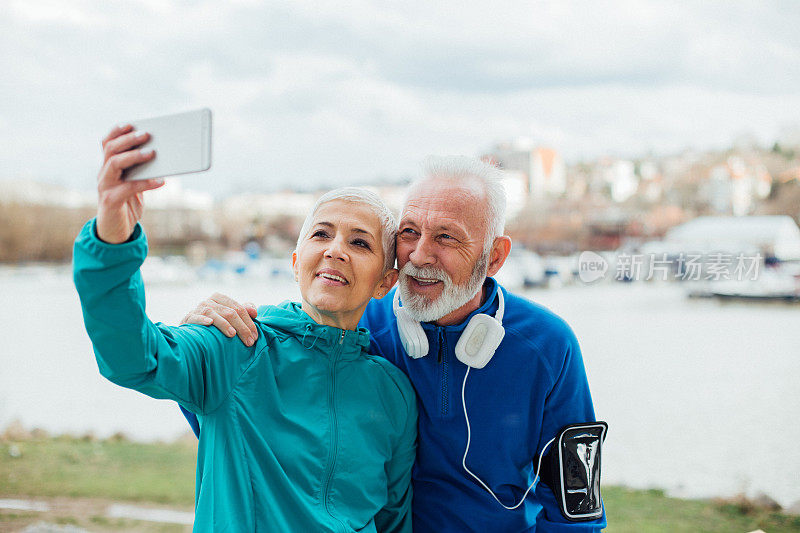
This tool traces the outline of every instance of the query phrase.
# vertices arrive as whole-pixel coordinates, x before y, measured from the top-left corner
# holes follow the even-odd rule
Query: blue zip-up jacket
[[[248,348],[236,338],[227,338],[214,328],[195,326],[170,327],[150,322],[145,313],[144,289],[139,269],[148,251],[142,227],[138,225],[128,243],[107,245],[96,237],[94,221],[89,221],[76,240],[74,250],[74,280],[80,296],[85,322],[101,373],[111,381],[156,398],[169,398],[198,416],[200,433],[197,468],[195,531],[389,532],[411,531],[411,468],[415,458],[417,412],[414,392],[406,376],[383,358],[368,354],[369,334],[365,329],[345,330],[316,324],[295,302],[260,308],[256,323],[260,333],[254,346]]]
[[[419,412],[418,454],[413,476],[414,493],[413,506],[414,529],[416,533],[442,532],[600,531],[606,524],[605,516],[590,522],[568,522],[560,512],[553,492],[543,483],[539,483],[518,509],[511,511],[502,508],[486,490],[464,471],[461,463],[466,443],[466,426],[461,397],[461,388],[467,367],[455,357],[454,348],[469,319],[476,313],[495,314],[498,306],[497,291],[502,289],[505,303],[503,322],[505,336],[490,362],[482,369],[472,369],[466,382],[465,397],[471,428],[471,442],[466,464],[508,507],[516,504],[535,477],[534,461],[548,441],[566,424],[595,421],[589,388],[578,342],[567,323],[546,308],[509,293],[492,278],[487,278],[485,303],[458,325],[440,327],[430,323],[422,324],[429,343],[429,355],[413,360],[403,351],[392,307],[393,291],[381,300],[371,300],[360,323],[371,331],[371,350],[385,357],[408,375],[417,393]]]

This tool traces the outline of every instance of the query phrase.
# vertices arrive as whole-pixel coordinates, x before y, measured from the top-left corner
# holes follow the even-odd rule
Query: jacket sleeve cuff
[[[111,260],[135,256],[146,257],[148,246],[145,234],[140,223],[137,222],[131,235],[127,241],[117,244],[108,243],[99,238],[97,234],[96,223],[96,217],[86,223],[78,236],[78,240],[89,254],[101,260]]]

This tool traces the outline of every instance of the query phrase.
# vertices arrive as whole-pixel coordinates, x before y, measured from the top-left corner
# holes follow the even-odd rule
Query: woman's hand
[[[203,301],[183,318],[180,324],[213,325],[228,337],[238,336],[245,345],[252,346],[258,335],[258,330],[253,320],[257,315],[256,307],[250,303],[240,304],[228,296],[215,292],[211,297]]]
[[[104,157],[104,163],[98,176],[98,193],[97,236],[103,241],[114,244],[122,243],[128,240],[143,211],[143,192],[163,186],[163,179],[155,179],[129,182],[122,180],[123,169],[152,160],[155,156],[154,150],[139,150],[138,147],[149,139],[148,132],[136,132],[131,125],[116,126],[102,142]]]

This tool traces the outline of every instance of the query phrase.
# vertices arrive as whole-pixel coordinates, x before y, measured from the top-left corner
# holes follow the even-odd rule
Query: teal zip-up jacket
[[[416,396],[406,376],[383,357],[368,355],[369,335],[367,329],[343,330],[315,323],[295,302],[260,308],[256,323],[260,333],[254,346],[248,348],[236,338],[227,338],[214,327],[154,325],[145,314],[144,288],[139,269],[147,253],[147,243],[140,224],[125,244],[106,244],[96,236],[94,219],[84,226],[74,245],[74,281],[80,297],[86,329],[92,341],[100,373],[114,383],[156,398],[171,399],[198,415],[201,428],[197,462],[195,531],[289,531],[294,532],[411,531],[411,469],[415,459],[417,418]]]

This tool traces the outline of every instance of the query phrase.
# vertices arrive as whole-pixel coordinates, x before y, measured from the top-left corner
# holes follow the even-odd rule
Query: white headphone
[[[502,323],[504,311],[504,300],[502,292],[499,288],[497,292],[499,300],[498,309],[494,317],[486,314],[476,314],[471,318],[460,337],[455,347],[455,354],[459,361],[470,367],[481,369],[490,361],[503,338],[505,333]],[[406,309],[400,306],[399,297],[400,290],[396,290],[393,300],[393,310],[396,317],[398,330],[402,345],[409,356],[415,359],[427,356],[429,349],[428,341],[424,330],[419,322],[414,319]]]

